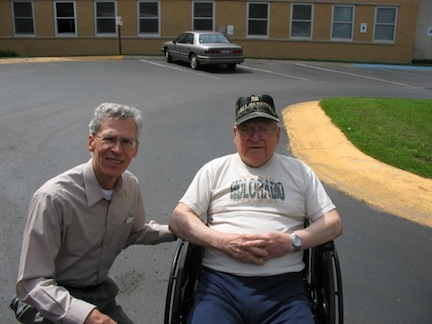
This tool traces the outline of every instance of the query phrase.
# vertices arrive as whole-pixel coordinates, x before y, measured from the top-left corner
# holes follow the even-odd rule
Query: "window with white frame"
[[[116,1],[103,1],[95,0],[95,9],[96,31],[96,35],[115,35],[117,31],[116,30]]]
[[[353,35],[354,13],[354,6],[348,6],[334,5],[333,8],[332,29],[331,36],[332,39],[351,40]]]
[[[33,1],[13,1],[12,4],[13,17],[14,27],[14,34],[16,35],[31,36],[35,35],[34,17],[33,10]]]
[[[160,9],[160,5],[159,1],[139,1],[138,3],[139,9],[138,7],[139,19],[139,35],[158,35],[159,33]]]
[[[254,3],[250,2],[252,3],[248,3],[248,10],[247,33],[248,36],[268,36],[269,12],[269,3]]]
[[[312,36],[313,9],[313,5],[309,4],[292,4],[291,11],[291,34],[290,32],[291,37],[306,38],[311,38]]]
[[[76,36],[76,24],[75,5],[75,1],[55,1],[54,4],[55,23],[56,35],[69,35]]]
[[[394,42],[395,40],[396,25],[397,17],[397,7],[377,7],[376,10],[375,18],[374,41],[383,41]]]
[[[213,1],[193,1],[193,30],[214,30],[214,5]]]

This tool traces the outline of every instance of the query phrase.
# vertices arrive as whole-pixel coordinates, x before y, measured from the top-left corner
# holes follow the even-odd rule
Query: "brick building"
[[[230,0],[57,0],[0,0],[0,51],[12,51],[21,56],[64,56],[87,55],[161,55],[160,47],[163,42],[172,39],[186,29],[217,30],[227,33],[231,40],[243,46],[247,57],[354,61],[408,63],[415,59],[424,60],[432,58],[431,39],[432,27],[432,0],[273,0],[264,1]]]

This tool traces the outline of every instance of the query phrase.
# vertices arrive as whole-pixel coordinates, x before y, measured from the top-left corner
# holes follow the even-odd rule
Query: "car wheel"
[[[191,54],[190,57],[190,65],[193,70],[194,68],[194,70],[199,68],[199,62],[197,57],[196,54]]]
[[[231,64],[227,64],[227,65],[228,70],[232,70],[231,71],[235,69],[237,64],[235,63],[229,63]]]
[[[173,58],[172,58],[171,54],[170,54],[168,49],[165,49],[165,52],[166,62],[171,63],[173,62]]]

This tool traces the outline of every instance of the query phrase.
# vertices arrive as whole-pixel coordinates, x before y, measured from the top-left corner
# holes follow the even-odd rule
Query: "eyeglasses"
[[[113,147],[119,141],[120,141],[121,147],[128,150],[133,149],[137,146],[138,142],[137,140],[128,138],[124,138],[120,137],[120,138],[113,136],[108,135],[104,136],[100,136],[96,135],[94,136],[99,139],[104,147],[109,148]]]
[[[252,137],[255,132],[259,137],[264,138],[268,138],[271,134],[271,132],[275,131],[277,127],[272,127],[274,128],[268,127],[260,127],[256,128],[252,127],[237,127],[241,137],[245,138]]]

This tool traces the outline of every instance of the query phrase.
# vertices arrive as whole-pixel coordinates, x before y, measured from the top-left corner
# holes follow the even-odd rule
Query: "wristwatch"
[[[296,252],[300,251],[302,246],[302,242],[301,238],[294,233],[289,234],[291,235],[293,241],[292,244]]]

